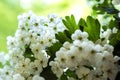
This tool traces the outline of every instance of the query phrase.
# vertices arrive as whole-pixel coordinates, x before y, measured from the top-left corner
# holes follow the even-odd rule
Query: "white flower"
[[[20,30],[17,30],[15,36],[15,37],[17,40],[16,39],[17,44],[23,46],[27,44],[29,44],[30,41],[28,37],[28,32]]]
[[[90,71],[89,69],[82,66],[76,70],[76,73],[78,77],[79,78],[84,80],[85,79],[86,80],[86,78],[88,75]]]
[[[103,45],[109,43],[109,38],[112,33],[112,30],[110,29],[105,30],[107,31],[101,31],[100,35],[101,41],[102,46]],[[102,39],[103,39],[103,40],[102,41]]]
[[[25,78],[19,74],[15,74],[14,76],[13,74],[13,80],[25,80]]]
[[[104,38],[108,39],[112,32],[111,29],[107,29],[107,30],[100,34],[101,39],[102,38]]]
[[[0,52],[0,63],[5,64],[6,62],[5,57],[5,53],[4,52]]]
[[[17,62],[24,59],[23,52],[25,51],[21,49],[16,47],[16,48],[11,49],[8,54],[10,58],[10,63],[11,65],[15,65],[17,63],[19,63]]]
[[[68,80],[77,80],[72,77],[69,77]]]
[[[73,43],[75,46],[80,47],[81,47],[82,42],[79,40],[74,40]]]
[[[87,39],[88,35],[86,32],[81,32],[80,30],[76,30],[74,34],[73,33],[71,37],[73,41],[74,40],[78,40],[76,39],[81,40],[82,40],[82,41]]]
[[[38,75],[33,76],[33,79],[31,80],[46,80],[44,78]]]
[[[93,56],[96,51],[94,49],[94,44],[90,41],[83,41],[81,45],[82,47],[82,57],[85,59],[92,58],[89,56]]]
[[[103,72],[99,70],[95,70],[95,71],[90,72],[88,76],[90,75],[92,78],[91,80],[107,80],[107,78],[101,75],[103,75]],[[88,79],[89,79],[89,78],[88,77]]]
[[[109,45],[110,44],[105,44],[103,48],[104,50],[105,51],[109,51],[107,52],[112,53],[114,49],[113,46]]]
[[[68,67],[72,69],[73,67],[73,69],[78,66],[78,65],[81,61],[82,59],[81,54],[78,48],[79,47],[73,46],[72,45],[70,49],[67,53],[67,63],[66,61],[67,67]]]
[[[15,44],[15,38],[10,36],[8,36],[7,39],[7,46],[9,50],[10,50],[15,47],[16,42]]]
[[[115,5],[119,5],[120,4],[120,0],[112,0],[112,3]]]
[[[63,45],[63,47],[69,50],[71,45],[71,43],[67,42],[66,41]]]
[[[51,70],[52,70],[55,75],[56,73],[56,75],[59,79],[63,73],[63,70],[60,66],[58,62],[54,62],[52,61],[48,64],[51,66]]]
[[[114,56],[114,61],[116,62],[120,60],[120,57],[116,56]]]
[[[0,80],[4,80],[1,78],[0,76]]]
[[[29,68],[30,66],[30,72],[29,70],[30,74],[34,75],[39,74],[41,73],[43,69],[41,65],[39,65],[38,60],[33,61],[35,62],[31,62]]]
[[[58,32],[62,32],[67,29],[65,27],[61,21],[61,19],[60,19],[58,24],[57,25],[57,26],[54,26],[53,29],[54,30]],[[54,28],[56,27],[56,29]]]
[[[28,58],[26,58],[23,60],[18,61],[18,63],[16,63],[15,68],[15,73],[19,73],[25,77],[25,78],[29,76],[31,74],[30,71],[30,59]]]
[[[33,43],[35,44],[31,44],[30,47],[30,48],[34,54],[39,54],[42,48],[41,44],[37,43]]]
[[[98,54],[99,53],[101,52],[105,49],[99,44],[96,44],[94,47],[94,48]]]
[[[64,67],[65,68],[66,67],[66,63],[67,57],[66,52],[65,52],[61,50],[61,51],[56,52],[56,56],[55,61],[57,61],[60,65],[60,67]]]
[[[117,33],[118,30],[115,26],[112,30],[113,33]]]
[[[6,65],[2,68],[0,68],[0,78],[2,78],[4,80],[12,80],[13,70],[13,68],[9,66]]]
[[[120,0],[112,0],[112,3],[116,9],[120,11]]]
[[[40,51],[42,52],[34,55],[34,56],[36,59],[37,61],[38,59],[38,63],[35,63],[40,65],[44,68],[45,67],[47,67],[48,59],[50,58],[45,51]]]
[[[120,11],[118,14],[119,18],[120,16]]]

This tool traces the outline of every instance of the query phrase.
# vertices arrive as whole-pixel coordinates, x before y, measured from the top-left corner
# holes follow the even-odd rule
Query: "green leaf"
[[[73,33],[73,30],[70,23],[64,20],[62,20],[62,21],[68,30],[69,30],[70,34]]]
[[[93,18],[90,16],[88,16],[86,22],[87,26],[84,26],[84,31],[88,32],[89,36],[89,39],[93,41],[94,42],[100,38],[100,24],[98,20]]]
[[[96,13],[104,14],[106,12],[109,14],[117,14],[119,11],[116,9],[114,7],[112,3],[112,0],[104,0],[104,2],[102,3],[98,3],[95,5],[94,5],[92,9],[94,9],[92,10],[98,12]],[[91,1],[92,1],[93,0],[91,0]]]
[[[79,27],[76,22],[75,19],[75,18],[72,14],[71,17],[71,23],[72,21],[71,25],[73,26],[74,30],[80,29],[79,28]]]
[[[48,65],[47,67],[43,68],[43,70],[40,74],[40,76],[44,77],[45,79],[46,80],[57,80],[57,77],[56,76],[51,69],[51,66]]]
[[[53,61],[55,57],[55,53],[62,47],[62,44],[59,42],[54,43],[52,46],[49,47],[45,47],[47,48],[45,49],[47,53],[50,57],[49,61],[47,62],[50,63],[48,62]],[[49,65],[45,68],[44,68],[40,75],[42,75],[45,79],[46,80],[57,80],[57,79],[56,75],[52,72],[51,67]]]
[[[64,31],[64,32],[69,39],[71,39],[71,35],[69,31],[67,30]]]
[[[60,49],[61,46],[62,48],[62,44],[59,42],[54,43],[51,47],[48,47],[46,48],[47,54],[51,56],[52,57],[54,57],[55,53]]]
[[[120,22],[120,18],[118,14],[116,14],[113,16],[116,20],[116,21]]]
[[[69,39],[64,32],[59,32],[54,36],[56,36],[56,40],[57,38],[60,42],[61,43],[63,44],[66,40],[67,41],[71,42],[72,40]]]
[[[117,38],[120,42],[120,29],[117,34]]]
[[[31,61],[34,61],[35,59],[33,56],[32,57],[33,53],[29,47],[29,45],[27,45],[25,46],[26,50],[25,48],[25,53],[23,54],[25,58],[30,58]]]
[[[0,61],[0,68],[3,68],[4,67],[2,63]]]
[[[115,46],[119,41],[116,36],[112,38],[109,43],[110,45]]]
[[[120,30],[113,36],[112,37],[110,40],[109,44],[113,45],[114,46],[118,44],[120,40]]]
[[[83,31],[83,28],[87,26],[85,21],[82,17],[79,21],[78,26],[79,26],[81,31]]]
[[[67,29],[69,30],[70,34],[74,33],[75,30],[79,29],[79,26],[77,24],[73,15],[69,16],[65,16],[65,19],[62,20]]]
[[[76,79],[77,78],[77,74],[76,76],[75,71],[72,71],[68,69],[66,72],[67,77],[68,76]]]
[[[63,74],[60,78],[60,80],[68,80],[67,75]]]
[[[103,24],[102,28],[105,32],[107,30],[107,26],[104,26]]]
[[[110,24],[108,25],[110,29],[111,29],[118,26],[118,22],[116,20],[112,20],[108,23]]]
[[[105,7],[107,8],[102,7],[101,9],[108,13],[109,14],[115,14],[119,12],[119,11],[112,7]]]

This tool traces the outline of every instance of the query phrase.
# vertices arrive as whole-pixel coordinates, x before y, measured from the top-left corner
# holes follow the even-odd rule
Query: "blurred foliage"
[[[29,12],[27,11],[31,10],[37,14],[42,15],[47,15],[52,13],[56,13],[60,16],[62,16],[63,14],[63,16],[67,15],[66,10],[67,12],[70,8],[70,6],[75,4],[75,1],[79,1],[77,0],[70,0],[72,1],[66,0],[58,0],[60,1],[52,4],[50,4],[48,3],[43,0],[29,0],[33,2],[30,4],[31,6],[27,8],[23,8],[25,7],[23,6],[27,4],[23,4],[19,1],[30,1],[28,0],[0,0],[0,51],[4,51],[7,52],[6,39],[7,36],[11,35],[13,36],[17,28],[18,21],[17,20],[17,16],[25,12]]]
[[[5,45],[6,41],[6,36],[11,35],[9,34],[13,35],[13,31],[14,33],[17,27],[17,15],[18,15],[20,11],[21,11],[23,10],[19,7],[21,6],[15,7],[16,5],[11,4],[13,3],[8,3],[7,0],[3,0],[1,1],[0,2],[0,52],[2,50],[6,51],[6,43]]]
[[[119,56],[120,56],[120,18],[118,13],[120,12],[115,6],[116,5],[112,3],[112,0],[88,0],[88,3],[91,3],[92,2],[96,4],[93,4],[91,8],[92,8],[92,12],[93,14],[92,15],[96,17],[100,15],[104,16],[103,17],[102,19],[101,17],[101,21],[104,21],[105,18],[105,22],[108,24],[103,24],[102,27],[105,31],[107,28],[112,29],[115,27],[118,29],[118,32],[114,34],[111,35],[109,39],[111,41],[109,43],[114,46],[114,49],[113,54]],[[116,79],[116,80],[120,80],[120,73],[119,76],[119,78],[117,78]],[[107,18],[109,18],[111,19],[107,21]]]

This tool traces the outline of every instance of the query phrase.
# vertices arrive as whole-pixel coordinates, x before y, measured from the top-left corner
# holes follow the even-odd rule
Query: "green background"
[[[17,17],[19,15],[25,12],[29,12],[27,11],[32,10],[35,14],[47,16],[47,15],[52,13],[56,13],[58,16],[63,17],[67,15],[71,15],[71,14],[75,15],[76,19],[80,18],[81,17],[86,17],[87,14],[88,16],[89,11],[87,5],[86,7],[86,3],[85,0],[0,0],[0,52],[2,51],[7,52],[6,37],[9,36],[14,36],[15,30],[16,32],[18,22]]]

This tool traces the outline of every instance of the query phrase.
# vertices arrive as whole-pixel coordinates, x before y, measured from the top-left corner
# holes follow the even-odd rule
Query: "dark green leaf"
[[[100,24],[98,20],[93,18],[90,16],[88,16],[86,22],[87,26],[85,28],[84,26],[84,31],[88,32],[89,36],[89,39],[93,41],[94,42],[100,38]]]
[[[108,23],[110,24],[108,25],[110,29],[111,29],[118,26],[118,22],[114,20],[112,20]]]
[[[109,14],[115,14],[119,12],[118,10],[117,10],[112,7],[108,7],[104,8],[104,6],[102,9]]]
[[[36,59],[33,57],[33,53],[29,47],[29,45],[26,45],[25,47],[26,49],[25,50],[24,57],[26,58],[30,58],[31,61],[34,61]]]
[[[114,37],[110,40],[109,44],[115,46],[119,41],[116,36]]]
[[[59,42],[54,43],[51,47],[47,47],[46,50],[48,55],[53,56],[51,55],[55,55],[55,54],[60,48],[61,46],[62,48],[62,44]]]
[[[76,76],[75,71],[72,71],[68,69],[66,72],[66,75],[70,77],[72,77],[76,79],[77,75]]]
[[[114,37],[113,35],[110,40],[110,44],[114,46],[117,45],[117,44],[120,40],[120,31],[118,31],[115,35],[114,33]]]
[[[67,75],[63,74],[60,79],[61,80],[68,80]]]
[[[116,20],[116,21],[120,22],[120,18],[118,14],[117,14],[113,16]]]
[[[120,42],[120,29],[117,34],[117,38]]]
[[[78,26],[79,26],[81,31],[85,30],[83,28],[87,26],[85,21],[82,17],[79,21]]]
[[[71,39],[71,35],[69,31],[67,30],[64,31],[64,32],[69,39]]]
[[[63,43],[62,44],[66,41],[72,42],[71,41],[66,35],[64,32],[57,32],[59,33],[54,36],[56,36],[56,40],[57,39],[61,42],[59,43]]]
[[[102,26],[102,28],[105,32],[107,30],[107,26]]]
[[[51,66],[48,65],[47,67],[43,68],[43,70],[40,74],[40,76],[44,77],[45,79],[46,80],[57,80],[57,77],[56,76],[51,69]]]

